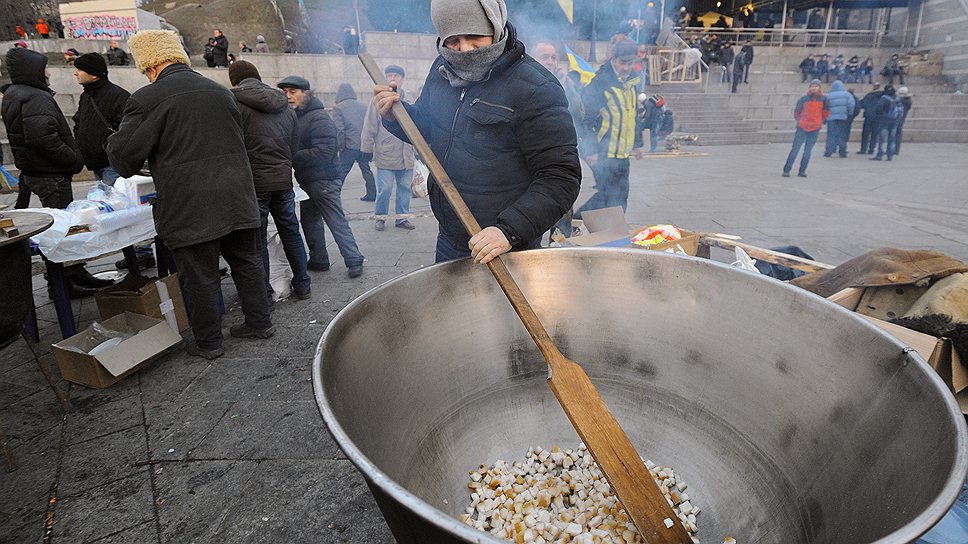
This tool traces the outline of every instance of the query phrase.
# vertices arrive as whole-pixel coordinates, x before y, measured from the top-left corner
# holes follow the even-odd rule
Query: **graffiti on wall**
[[[63,22],[65,26],[66,35],[71,38],[80,39],[126,39],[137,31],[137,21],[135,16],[120,16],[112,14],[94,14],[90,15],[66,17]]]

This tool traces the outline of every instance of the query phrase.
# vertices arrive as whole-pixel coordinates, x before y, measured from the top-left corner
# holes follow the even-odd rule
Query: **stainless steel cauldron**
[[[582,364],[641,453],[683,474],[693,502],[703,508],[699,521],[701,540],[716,544],[729,534],[742,543],[899,543],[913,541],[939,520],[955,500],[968,470],[966,425],[954,400],[940,380],[916,353],[860,318],[803,290],[709,261],[640,250],[557,249],[509,255],[508,265],[565,356]],[[330,324],[320,342],[314,366],[315,395],[326,424],[352,462],[362,471],[396,538],[402,542],[499,542],[456,520],[468,503],[467,470],[498,459],[522,459],[530,445],[574,447],[579,440],[545,382],[547,366],[486,268],[464,261],[431,267],[388,282],[349,304]]]

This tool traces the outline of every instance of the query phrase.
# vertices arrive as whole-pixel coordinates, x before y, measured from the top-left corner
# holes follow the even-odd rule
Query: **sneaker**
[[[330,270],[330,264],[328,263],[318,264],[310,262],[307,265],[307,269],[313,271],[326,271]]]
[[[356,278],[361,276],[363,272],[363,264],[353,266],[348,267],[348,278]]]
[[[311,288],[308,287],[304,288],[300,288],[292,287],[292,296],[299,300],[306,300],[311,299]]]
[[[788,178],[790,177],[790,173],[788,172],[783,172],[782,175],[783,177]]]
[[[808,175],[804,172],[799,172],[798,175],[799,177],[806,178],[807,176]]]
[[[379,231],[383,231],[385,228],[385,220],[376,220],[375,225],[375,230]]]
[[[275,328],[271,326],[262,330],[255,329],[244,323],[230,327],[230,335],[236,338],[252,338],[267,339],[273,336],[276,330]]]
[[[882,156],[875,156],[868,159],[870,160],[874,160],[879,161],[883,160]]]
[[[224,355],[224,349],[220,347],[212,349],[205,349],[201,348],[194,342],[186,343],[186,352],[190,355],[203,358],[209,360],[215,359]]]
[[[375,202],[375,196],[363,195],[365,196],[360,197],[360,200],[366,202]]]
[[[407,220],[403,220],[395,225],[398,229],[399,228],[407,230],[414,230],[415,226]]]

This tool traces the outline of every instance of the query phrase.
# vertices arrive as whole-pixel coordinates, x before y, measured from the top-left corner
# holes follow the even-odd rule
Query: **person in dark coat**
[[[895,139],[894,154],[899,155],[902,143],[903,129],[909,112],[913,105],[913,101],[912,94],[906,86],[901,86],[897,92],[898,96],[904,108],[903,115],[899,121]]]
[[[213,38],[210,38],[210,42],[212,46],[213,57],[212,61],[215,67],[228,67],[229,63],[228,58],[228,53],[229,43],[227,38],[222,33],[220,29],[213,29]]]
[[[815,78],[819,79],[823,78],[825,83],[830,83],[830,66],[827,54],[823,54],[816,63],[815,68]]]
[[[183,291],[187,296],[194,341],[186,347],[188,354],[213,359],[223,355],[221,321],[219,255],[228,263],[241,303],[244,322],[229,328],[233,337],[269,339],[275,332],[270,317],[260,235],[260,216],[238,106],[232,92],[191,69],[188,57],[174,32],[159,30],[142,30],[131,37],[128,43],[136,66],[151,82],[134,93],[126,104],[124,118],[117,132],[108,138],[106,149],[111,164],[124,178],[139,172],[147,159],[158,197],[152,209],[157,233],[174,254]]]
[[[435,260],[439,262],[470,256],[478,263],[486,263],[509,250],[539,247],[541,236],[569,210],[577,198],[581,176],[575,132],[564,91],[555,77],[526,53],[513,26],[507,23],[507,8],[502,0],[433,0],[430,15],[439,36],[438,53],[416,104],[404,104],[483,229],[471,238],[435,182],[430,185],[430,201],[439,225]],[[389,108],[401,98],[390,87],[378,85],[374,91],[384,125],[396,136],[409,142]],[[635,46],[631,45],[628,68],[634,66]]]
[[[73,175],[79,173],[83,167],[83,156],[66,119],[53,97],[53,93],[48,85],[46,70],[48,60],[45,55],[28,49],[14,48],[6,52],[5,62],[12,82],[0,88],[3,99],[0,110],[13,156],[13,162],[21,173],[19,181],[21,192],[17,200],[17,209],[29,206],[30,193],[37,194],[43,207],[65,209],[73,200],[71,184]],[[114,282],[97,279],[81,265],[66,268],[68,294],[73,298],[93,295],[95,288],[104,287]]]
[[[888,161],[892,161],[895,149],[897,129],[903,116],[903,109],[899,114],[896,107],[900,102],[900,98],[896,96],[896,92],[893,86],[889,84],[885,86],[883,94],[878,100],[874,109],[877,116],[877,154],[869,159],[880,161],[886,155]]]
[[[233,63],[229,68],[229,77],[234,95],[239,105],[246,148],[251,167],[260,214],[264,264],[267,280],[267,292],[272,296],[272,289],[268,282],[269,260],[267,245],[268,218],[271,214],[293,274],[291,282],[293,297],[302,300],[311,299],[311,282],[307,269],[307,258],[295,209],[295,195],[292,182],[292,151],[297,120],[295,112],[290,108],[285,94],[263,83],[257,68],[251,63],[243,60]]]
[[[741,51],[745,56],[745,61],[743,69],[743,83],[748,84],[748,79],[750,67],[752,65],[754,57],[754,48],[751,42],[751,40],[747,39],[741,49]]]
[[[731,83],[732,79],[731,77],[732,65],[735,58],[735,53],[730,42],[726,42],[722,47],[719,52],[718,60],[722,68],[721,82],[726,83]]]
[[[94,174],[96,179],[113,186],[119,175],[111,166],[104,148],[108,137],[118,129],[123,117],[125,104],[130,96],[129,92],[108,80],[108,65],[99,53],[85,53],[75,61],[75,78],[84,90],[80,97],[77,111],[74,116],[74,132],[83,156],[85,167]]]
[[[867,93],[860,101],[860,108],[864,113],[861,141],[861,145],[858,154],[873,154],[877,143],[878,136],[876,107],[883,93],[878,82],[874,86],[871,92]]]
[[[736,94],[738,85],[744,76],[744,74],[748,72],[748,56],[746,51],[741,50],[735,57],[732,68],[733,76],[731,92]]]
[[[904,85],[904,72],[903,67],[900,62],[898,54],[893,54],[885,66],[881,69],[881,75],[888,79],[888,84],[893,85],[894,77],[898,77],[900,85]]]
[[[815,62],[812,55],[807,55],[807,57],[803,59],[799,65],[800,70],[802,75],[802,83],[806,83],[808,80],[813,79],[815,72]]]
[[[351,170],[354,164],[358,165],[365,182],[365,193],[359,200],[370,202],[376,201],[376,190],[375,179],[370,164],[373,155],[361,151],[361,134],[367,109],[367,106],[358,101],[356,93],[349,83],[342,83],[337,89],[335,106],[333,108],[333,120],[337,127],[339,148],[340,176],[344,183],[346,177]]]
[[[359,249],[342,207],[341,198],[342,181],[337,158],[338,148],[337,140],[338,132],[335,124],[326,112],[322,102],[314,95],[308,80],[298,76],[288,76],[276,84],[286,93],[290,107],[294,109],[298,117],[293,158],[293,166],[296,180],[310,198],[300,204],[302,225],[310,252],[308,266],[310,270],[325,271],[330,269],[330,262],[326,246],[324,224],[330,228],[342,256],[350,278],[356,278],[362,275],[364,258]]]
[[[128,54],[124,50],[119,48],[117,41],[111,40],[109,43],[109,49],[105,54],[107,58],[107,64],[113,66],[127,66],[129,62]]]

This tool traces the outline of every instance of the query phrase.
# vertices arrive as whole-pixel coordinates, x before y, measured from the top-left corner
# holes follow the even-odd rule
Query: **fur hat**
[[[142,30],[131,36],[128,41],[130,51],[135,60],[136,66],[141,73],[145,73],[147,69],[161,65],[169,62],[190,65],[190,60],[175,33],[167,30]]]

